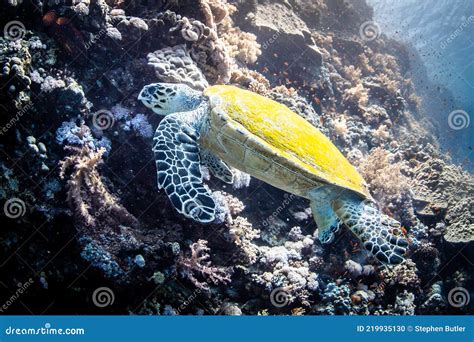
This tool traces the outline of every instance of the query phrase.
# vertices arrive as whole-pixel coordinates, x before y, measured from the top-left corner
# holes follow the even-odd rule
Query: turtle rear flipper
[[[201,149],[201,161],[203,165],[208,167],[211,173],[216,177],[229,184],[233,183],[234,176],[229,166],[214,154],[206,149]]]
[[[154,151],[157,168],[158,187],[165,190],[165,192],[178,212],[199,222],[212,222],[215,217],[216,204],[208,191],[203,185],[200,164],[200,155],[197,141],[199,137],[199,133],[192,127],[180,118],[179,113],[166,116],[160,123],[155,134],[153,151]]]
[[[337,199],[333,201],[333,208],[336,213],[349,228],[356,235],[360,238],[365,248],[375,256],[381,262],[387,264],[398,264],[404,261],[404,255],[408,246],[408,242],[401,234],[401,228],[398,222],[381,213],[370,201],[351,200],[349,197],[342,199]]]
[[[334,194],[335,188],[328,186],[322,186],[312,191],[310,195],[311,200],[310,205],[313,217],[316,223],[318,230],[318,238],[322,244],[328,244],[332,242],[336,233],[338,232],[341,224],[341,220],[337,216],[331,206],[330,200]]]

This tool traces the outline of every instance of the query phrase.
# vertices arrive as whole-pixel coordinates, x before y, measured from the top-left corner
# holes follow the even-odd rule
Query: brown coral
[[[178,260],[177,264],[181,276],[189,280],[199,289],[208,292],[210,292],[209,284],[229,283],[231,280],[231,268],[212,266],[209,253],[210,250],[207,246],[207,240],[198,240],[197,242],[190,245],[190,255],[188,256],[181,255]]]
[[[251,241],[260,237],[260,231],[253,228],[251,223],[249,223],[247,219],[242,217],[237,217],[230,225],[229,234],[234,243],[240,250],[239,261],[243,261],[244,264],[251,264],[256,263],[259,252],[258,247]]]
[[[398,265],[393,268],[387,268],[383,270],[381,274],[384,280],[384,283],[390,286],[398,286],[400,285],[407,288],[411,290],[419,290],[420,282],[418,275],[418,270],[416,264],[409,259],[405,263]]]
[[[119,204],[118,199],[108,191],[102,180],[97,168],[101,161],[105,150],[102,148],[96,151],[85,145],[80,148],[74,147],[66,148],[74,153],[60,162],[60,177],[64,179],[68,169],[73,169],[66,184],[68,189],[67,196],[67,201],[86,226],[97,226],[98,217],[104,220],[111,220],[125,224],[135,224],[136,220],[123,206]]]
[[[269,81],[263,75],[256,71],[245,68],[240,68],[232,71],[230,83],[240,85],[252,91],[264,96],[268,96],[271,86]]]
[[[359,164],[359,169],[368,184],[370,191],[374,197],[383,208],[398,216],[403,216],[400,212],[403,209],[409,212],[409,216],[413,216],[410,199],[411,199],[411,191],[409,178],[402,172],[405,166],[403,162],[399,161],[397,162],[393,161],[395,155],[382,148],[375,148],[366,159]]]

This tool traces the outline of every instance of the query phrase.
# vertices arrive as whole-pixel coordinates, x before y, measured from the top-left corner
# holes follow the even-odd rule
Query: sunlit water
[[[465,158],[474,159],[472,151],[474,139],[474,11],[474,0],[402,0],[398,1],[380,0],[367,0],[374,8],[374,16],[382,32],[390,37],[407,42],[415,48],[424,64],[426,72],[430,80],[438,87],[447,88],[452,94],[454,101],[440,105],[430,106],[430,100],[435,101],[436,92],[431,92],[425,99],[426,107],[428,114],[436,118],[440,133],[440,141],[445,143],[445,147],[457,154],[458,160]],[[462,129],[454,130],[448,126],[448,117],[450,112],[457,109],[462,110],[468,114],[467,121]],[[425,89],[419,89],[422,93]]]

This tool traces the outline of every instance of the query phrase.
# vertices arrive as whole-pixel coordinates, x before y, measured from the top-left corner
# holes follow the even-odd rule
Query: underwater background
[[[373,6],[376,20],[380,25],[382,31],[393,38],[407,43],[415,49],[421,63],[416,63],[417,67],[413,71],[422,81],[425,74],[431,82],[431,87],[419,87],[427,99],[436,99],[432,103],[426,100],[426,109],[430,116],[437,124],[439,128],[438,138],[443,148],[450,152],[457,161],[463,163],[472,173],[473,157],[474,130],[473,125],[463,124],[464,128],[462,132],[443,131],[449,113],[455,108],[470,114],[474,109],[474,60],[473,56],[474,48],[474,3],[470,1],[458,0],[450,1],[446,0],[438,1],[433,6],[433,1],[428,0],[418,1],[413,0],[395,1],[384,1],[370,0],[369,4]]]
[[[0,73],[0,195],[3,212],[0,233],[0,313],[9,314],[272,315],[362,315],[473,314],[474,179],[472,175],[473,49],[474,14],[472,1],[288,0],[171,0],[1,0]],[[217,221],[203,225],[179,215],[157,185],[152,139],[160,118],[136,99],[144,85],[157,82],[185,83],[198,91],[215,84],[234,84],[284,104],[327,135],[367,181],[370,192],[385,213],[400,221],[410,245],[406,263],[385,267],[370,256],[346,227],[329,246],[322,246],[307,200],[291,195],[236,170],[234,185],[228,185],[204,172],[204,177],[220,209]]]

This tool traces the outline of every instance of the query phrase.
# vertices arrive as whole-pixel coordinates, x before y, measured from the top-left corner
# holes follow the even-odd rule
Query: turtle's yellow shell
[[[370,197],[363,178],[329,139],[307,121],[282,104],[252,92],[232,86],[217,85],[209,88],[203,93],[209,97],[211,107],[209,132],[203,139],[202,143],[231,165],[285,190],[301,195],[315,187],[328,183],[352,190],[364,197]]]

